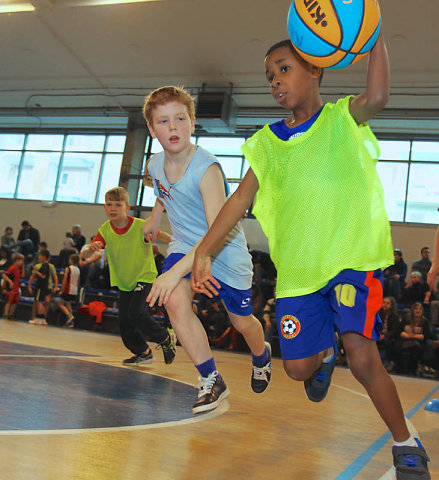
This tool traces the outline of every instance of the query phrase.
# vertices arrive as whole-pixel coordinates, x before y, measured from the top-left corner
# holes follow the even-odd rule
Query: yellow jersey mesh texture
[[[106,243],[107,256],[110,273],[110,281],[112,286],[118,286],[121,291],[132,291],[138,282],[153,283],[157,275],[157,271],[152,250],[152,244],[144,242],[143,226],[144,220],[135,217],[133,223],[127,232],[120,235],[113,231],[109,220],[98,229]]]
[[[379,148],[377,140],[367,125],[358,126],[349,112],[349,96],[334,104],[328,103],[310,129],[301,136],[287,141],[280,140],[266,125],[245,143],[242,149],[259,182],[259,188],[253,212],[259,221],[268,239],[271,256],[278,272],[276,294],[278,298],[303,295],[319,290],[341,271],[348,268],[363,271],[373,270],[386,267],[394,263],[389,221],[385,210],[383,189],[376,170],[376,162],[379,155]]]

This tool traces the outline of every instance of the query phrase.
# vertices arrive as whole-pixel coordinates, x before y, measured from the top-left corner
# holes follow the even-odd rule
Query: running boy
[[[45,318],[48,310],[50,300],[52,293],[56,293],[58,289],[58,278],[55,267],[50,261],[50,253],[46,249],[39,252],[39,263],[35,265],[29,278],[28,289],[30,294],[33,294],[32,284],[35,278],[36,280],[35,302],[36,306],[36,318],[29,320],[29,323],[43,325],[47,325],[47,322]]]
[[[61,297],[60,308],[67,317],[67,320],[65,326],[72,328],[74,327],[74,316],[72,312],[71,304],[76,301],[78,293],[80,280],[80,276],[79,261],[80,259],[78,254],[72,254],[69,258],[69,265],[65,269],[61,291]]]
[[[305,381],[305,389],[310,401],[321,401],[327,393],[336,357],[334,326],[340,332],[346,352],[349,366],[354,376],[365,388],[379,413],[391,432],[394,440],[393,454],[398,480],[415,478],[430,479],[427,466],[428,457],[420,442],[409,433],[394,383],[382,365],[375,342],[379,337],[378,328],[381,322],[377,314],[382,302],[382,269],[393,263],[389,223],[385,212],[382,187],[376,171],[376,160],[379,155],[378,144],[366,122],[384,107],[389,97],[389,64],[384,41],[381,34],[369,57],[366,91],[357,96],[340,99],[336,104],[323,104],[319,89],[322,70],[300,59],[288,39],[269,48],[265,58],[265,70],[272,94],[276,101],[292,113],[283,121],[265,126],[245,143],[243,151],[251,167],[237,190],[222,209],[210,230],[198,247],[195,257],[192,282],[195,291],[215,293],[218,286],[210,272],[210,255],[220,246],[224,237],[244,213],[257,193],[256,202],[253,210],[269,240],[270,253],[278,271],[276,314],[285,372],[294,380]]]
[[[158,298],[160,305],[164,304],[178,339],[200,374],[198,398],[193,407],[194,414],[214,409],[228,396],[229,390],[216,368],[205,330],[192,308],[192,292],[189,279],[193,260],[194,248],[206,232],[224,203],[228,192],[228,184],[217,159],[204,149],[191,144],[190,138],[195,129],[194,104],[193,99],[185,90],[175,87],[162,87],[151,93],[146,99],[143,110],[152,137],[157,138],[164,150],[151,158],[148,169],[152,177],[157,198],[150,221],[145,223],[144,230],[145,236],[153,241],[156,237],[162,212],[166,208],[173,232],[172,241],[162,268],[163,273],[155,282],[147,299],[151,307]],[[247,250],[245,237],[241,228],[237,226],[227,238],[225,247],[216,253],[212,271],[222,286],[221,295],[233,325],[244,337],[252,352],[253,368],[251,383],[254,392],[261,394],[269,384],[271,372],[271,351],[265,343],[261,324],[252,314],[251,292],[252,270],[251,258]]]
[[[15,312],[16,307],[19,302],[20,294],[20,279],[25,277],[24,264],[24,255],[17,253],[13,255],[13,264],[2,275],[2,279],[9,285],[10,289],[6,294],[8,299],[4,309],[4,318],[11,319]]]
[[[163,352],[165,363],[169,364],[173,362],[175,355],[175,345],[167,329],[155,320],[147,311],[146,298],[157,275],[151,242],[146,242],[143,233],[144,220],[127,215],[130,205],[128,192],[122,187],[116,187],[106,192],[104,208],[109,220],[102,225],[91,244],[80,253],[83,258],[88,258],[105,247],[107,254],[111,285],[119,287],[119,325],[122,339],[125,346],[132,352],[133,356],[125,360],[124,364],[130,366],[136,366],[153,362],[153,352],[146,342],[146,336],[159,345]],[[169,235],[163,232],[159,237],[165,241],[169,241]]]

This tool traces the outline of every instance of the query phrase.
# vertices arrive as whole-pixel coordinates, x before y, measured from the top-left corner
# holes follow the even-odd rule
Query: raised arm
[[[390,93],[390,74],[388,56],[382,32],[380,32],[376,43],[369,54],[366,91],[355,97],[351,100],[349,109],[351,114],[359,125],[371,119],[380,111],[384,108],[388,101]]]

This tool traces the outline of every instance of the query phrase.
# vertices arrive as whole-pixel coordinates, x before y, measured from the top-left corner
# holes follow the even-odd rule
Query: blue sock
[[[269,358],[269,352],[267,346],[264,351],[260,356],[256,356],[252,354],[252,362],[254,366],[258,367],[262,367],[268,362]]]
[[[216,370],[216,367],[214,358],[213,357],[211,358],[205,362],[195,366],[202,377],[207,377],[208,375]]]

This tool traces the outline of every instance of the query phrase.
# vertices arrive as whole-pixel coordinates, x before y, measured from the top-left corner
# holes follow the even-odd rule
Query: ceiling
[[[144,95],[152,89],[165,84],[185,85],[195,95],[204,84],[211,90],[231,89],[242,122],[252,123],[254,117],[280,114],[269,93],[263,70],[263,58],[268,46],[287,37],[286,20],[290,2],[286,0],[164,0],[116,5],[79,6],[80,0],[64,0],[29,0],[36,8],[34,12],[0,13],[0,109],[1,125],[14,122],[13,117],[86,114],[111,117],[126,116],[128,110],[142,106]],[[439,60],[435,51],[439,42],[437,31],[439,4],[436,0],[415,3],[411,0],[381,0],[383,27],[390,57],[392,77],[392,95],[388,107],[388,116],[418,118],[439,131]],[[326,71],[321,91],[329,99],[345,94],[358,92],[364,88],[367,62],[363,60],[356,65],[342,70]]]

